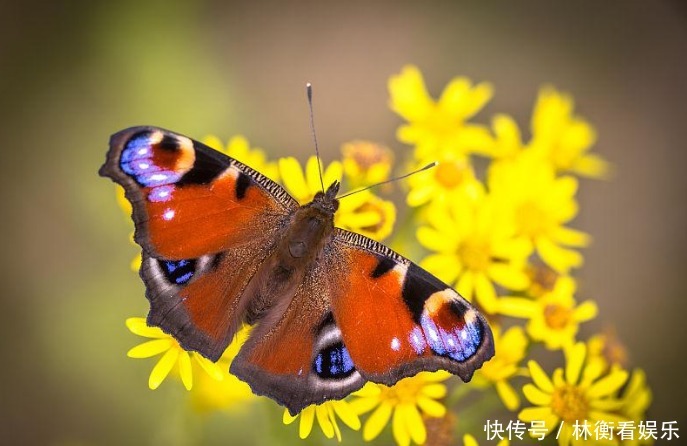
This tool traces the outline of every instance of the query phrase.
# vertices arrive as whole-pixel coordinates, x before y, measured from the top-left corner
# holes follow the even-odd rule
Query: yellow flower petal
[[[382,402],[374,412],[370,416],[365,424],[363,431],[363,439],[366,441],[370,441],[378,436],[387,424],[392,414],[392,406],[386,402]]]
[[[569,228],[562,226],[558,226],[555,230],[552,235],[553,239],[562,244],[567,246],[580,247],[588,246],[591,240],[590,236],[586,233],[575,229]]]
[[[522,318],[530,318],[538,312],[538,306],[536,302],[526,298],[508,297],[499,298],[497,311],[501,314],[508,316]]]
[[[175,348],[171,348],[163,355],[151,371],[149,378],[149,388],[153,390],[157,389],[167,376],[176,362],[179,354],[179,349]]]
[[[576,161],[573,165],[572,170],[576,173],[585,176],[595,178],[607,178],[612,170],[610,164],[600,156],[593,154],[587,154]]]
[[[327,409],[325,405],[319,405],[315,407],[315,412],[316,418],[321,429],[326,437],[330,439],[334,437],[334,428],[330,419]]]
[[[337,422],[335,414],[333,410],[332,404],[331,403],[326,405],[327,411],[328,416],[330,420],[334,431],[334,435],[337,439],[338,442],[341,442],[342,438],[341,432]]]
[[[553,393],[554,388],[553,384],[549,378],[539,365],[539,364],[532,360],[528,361],[528,368],[532,379],[535,385],[540,389],[545,392],[551,394]]]
[[[578,343],[565,350],[566,356],[566,361],[567,361],[565,373],[566,373],[566,381],[570,384],[576,384],[578,382],[586,354],[586,347],[584,343]]]
[[[316,191],[325,189],[330,185],[324,183],[324,179],[320,182],[320,172],[322,168],[322,165],[316,157],[310,157],[306,163],[306,167],[305,172],[306,182],[310,191]]]
[[[145,342],[132,348],[127,352],[127,356],[131,358],[148,358],[159,354],[170,349],[174,342],[170,337],[166,339],[158,339]]]
[[[579,322],[584,322],[592,319],[596,317],[598,310],[597,304],[589,299],[581,304],[575,309],[574,314],[574,319]]]
[[[441,279],[447,283],[453,283],[461,272],[462,270],[462,265],[456,256],[451,254],[435,254],[428,256],[420,262],[420,266]]]
[[[421,119],[429,113],[433,107],[433,103],[425,87],[424,80],[419,70],[416,66],[409,65],[404,66],[400,74],[391,77],[388,84],[391,106],[392,110],[407,120],[412,121]]]
[[[550,407],[529,407],[531,408],[526,408],[520,411],[518,415],[519,419],[525,422],[530,422],[538,420],[542,420],[551,417],[552,411]]]
[[[490,314],[495,313],[498,306],[495,289],[491,281],[482,273],[474,274],[475,288],[475,294],[478,301],[486,312]]]
[[[125,323],[128,329],[133,333],[140,336],[151,338],[166,338],[168,337],[160,328],[156,327],[152,327],[148,326],[145,318],[137,317],[134,317],[126,319]]]
[[[294,197],[300,203],[309,201],[311,194],[305,179],[302,168],[297,160],[292,157],[287,157],[285,158],[280,158],[278,162],[281,177],[285,187]]]
[[[450,81],[443,91],[439,101],[439,106],[451,115],[466,119],[471,117],[484,107],[491,98],[493,93],[491,85],[487,83],[481,83],[472,88],[471,82],[467,78],[459,77]]]
[[[444,416],[446,412],[446,407],[442,404],[435,400],[427,397],[421,396],[417,400],[418,407],[425,413],[429,416],[437,418]]]
[[[197,353],[193,354],[194,359],[209,376],[218,381],[225,379],[226,374],[218,364],[210,361],[199,354]]]
[[[514,388],[505,380],[500,381],[496,382],[496,389],[499,396],[504,404],[508,410],[514,411],[518,409],[520,405],[520,399]]]
[[[531,384],[526,384],[523,388],[523,392],[526,398],[533,404],[539,406],[545,406],[549,405],[552,399],[552,395],[548,393],[544,392],[537,387]]]
[[[422,390],[422,394],[428,397],[435,399],[440,399],[444,397],[447,392],[447,387],[443,384],[438,383],[434,384],[430,384],[423,386]]]
[[[593,399],[589,402],[589,406],[597,411],[610,412],[614,412],[619,411],[622,407],[624,403],[623,401],[610,398],[605,399]]]
[[[307,407],[301,412],[300,416],[301,418],[299,426],[299,438],[303,439],[307,438],[310,434],[312,430],[313,425],[315,416],[315,407],[316,406],[312,405]]]
[[[353,410],[348,402],[344,400],[339,401],[334,401],[331,403],[335,413],[347,426],[354,430],[359,430],[361,426],[360,420],[357,414]]]
[[[560,273],[566,274],[572,268],[576,268],[581,266],[583,262],[582,256],[576,251],[564,248],[554,243],[549,238],[539,238],[536,243],[537,250],[543,261],[545,262],[555,270]]]
[[[464,271],[462,275],[459,279],[456,285],[456,289],[462,296],[468,300],[472,300],[473,293],[474,287],[474,274],[470,271]]]
[[[283,414],[283,424],[288,425],[293,423],[298,417],[298,415],[294,416],[291,415],[287,409],[284,409]]]
[[[398,406],[393,414],[392,423],[392,432],[395,440],[398,446],[409,446],[411,440],[410,427],[407,423],[407,420],[401,408],[403,406]]]
[[[424,423],[420,414],[414,405],[401,404],[397,409],[397,411],[401,410],[406,423],[406,427],[409,432],[412,439],[415,443],[421,445],[425,443],[427,434]]]
[[[473,436],[469,434],[465,434],[463,437],[463,442],[464,446],[479,446],[478,442],[477,442]]]
[[[217,136],[213,135],[209,135],[202,139],[202,143],[216,150],[220,151],[224,151],[224,146],[222,142]]]
[[[529,285],[530,281],[528,276],[523,270],[507,264],[499,263],[493,263],[489,266],[488,273],[491,278],[500,285],[510,290],[517,291],[525,289]]]
[[[629,375],[627,371],[619,369],[614,369],[610,374],[593,383],[587,392],[587,398],[600,398],[611,394],[620,389],[627,380]]]
[[[193,382],[191,362],[189,355],[189,353],[185,351],[181,351],[178,358],[179,366],[179,371],[182,382],[185,388],[190,391],[193,386]]]
[[[343,172],[343,168],[342,164],[338,161],[334,161],[329,164],[323,174],[323,178],[325,189],[329,187],[334,181],[341,181]]]

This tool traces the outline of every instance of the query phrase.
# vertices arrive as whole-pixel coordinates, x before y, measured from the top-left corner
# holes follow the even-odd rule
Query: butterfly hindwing
[[[240,300],[244,289],[260,264],[272,252],[266,240],[259,239],[214,255],[206,255],[196,259],[172,260],[163,260],[149,256],[144,250],[140,274],[147,286],[146,295],[150,303],[149,324],[161,327],[164,331],[173,335],[186,350],[194,350],[213,360],[217,361],[240,327],[245,315],[245,307]]]
[[[230,372],[249,384],[256,394],[265,395],[285,405],[293,415],[311,404],[318,404],[331,399],[340,399],[363,386],[365,381],[355,368],[329,307],[330,297],[332,290],[329,280],[333,272],[329,266],[320,261],[310,269],[290,302],[285,302],[281,308],[277,304],[258,324],[232,364]]]
[[[348,272],[335,286],[336,295],[332,297],[333,315],[341,331],[343,340],[357,369],[365,379],[390,385],[405,377],[424,371],[447,370],[458,375],[465,381],[469,381],[474,371],[494,354],[492,334],[483,316],[454,290],[421,268],[383,245],[360,235],[337,229],[333,242],[337,247],[337,256]]]
[[[136,242],[143,248],[141,275],[146,285],[146,294],[152,306],[147,320],[171,334],[186,348],[195,350],[212,359],[218,359],[243,319],[246,306],[238,303],[248,281],[259,265],[274,249],[276,234],[284,228],[297,204],[280,186],[243,164],[192,139],[156,127],[133,127],[112,136],[106,162],[99,173],[111,178],[124,187],[127,199],[132,203]]]

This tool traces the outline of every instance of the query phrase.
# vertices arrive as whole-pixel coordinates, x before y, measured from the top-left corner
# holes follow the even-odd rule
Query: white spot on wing
[[[395,351],[399,351],[401,346],[400,341],[397,337],[394,337],[391,341],[391,349]]]
[[[171,209],[167,209],[163,214],[163,219],[167,221],[170,221],[175,215],[175,211]]]

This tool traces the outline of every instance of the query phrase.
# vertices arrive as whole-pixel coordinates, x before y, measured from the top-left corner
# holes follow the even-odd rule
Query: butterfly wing
[[[494,355],[494,347],[491,331],[484,317],[454,290],[415,264],[383,245],[363,236],[337,228],[333,241],[337,257],[348,272],[334,289],[336,293],[331,298],[333,316],[341,332],[343,341],[357,370],[365,380],[391,385],[401,379],[423,371],[446,370],[461,377],[465,381],[469,381],[477,368]]]
[[[329,301],[337,272],[333,256],[322,256],[320,261],[313,265],[306,273],[292,300],[284,308],[274,307],[257,325],[231,365],[230,372],[250,385],[254,393],[268,396],[286,407],[294,415],[310,404],[317,404],[332,399],[340,399],[363,386],[365,381],[354,367],[341,337],[341,333],[332,316]]]
[[[273,251],[277,233],[287,225],[290,214],[298,204],[278,185],[249,167],[192,139],[156,127],[133,127],[113,135],[106,161],[99,173],[124,187],[127,199],[132,203],[135,228],[135,241],[144,249],[141,273],[151,305],[148,321],[176,337],[183,347],[197,351],[212,359],[218,359],[240,324],[242,306],[238,304],[241,293],[259,265]]]

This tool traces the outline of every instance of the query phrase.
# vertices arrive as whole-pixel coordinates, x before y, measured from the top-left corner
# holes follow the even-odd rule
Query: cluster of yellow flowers
[[[455,386],[447,372],[421,373],[391,387],[370,383],[347,399],[308,407],[295,418],[284,412],[283,421],[287,425],[299,418],[299,437],[309,437],[316,419],[325,437],[343,439],[338,420],[353,430],[361,430],[364,441],[376,439],[391,421],[391,432],[398,445],[455,444],[459,433],[465,445],[477,445],[476,436],[485,429],[462,422],[460,404],[466,392],[496,392],[504,407],[522,422],[544,422],[547,434],[556,433],[560,445],[578,444],[571,429],[575,421],[618,423],[642,420],[652,398],[642,369],[627,371],[627,352],[612,332],[600,333],[583,342],[578,339],[579,325],[596,317],[598,308],[592,300],[578,301],[573,271],[584,262],[579,249],[589,244],[590,235],[568,226],[578,213],[577,176],[597,178],[606,177],[611,167],[600,157],[588,152],[597,139],[593,127],[574,112],[572,97],[550,87],[541,89],[534,108],[528,142],[524,142],[516,120],[502,113],[493,117],[490,127],[469,121],[490,101],[494,90],[488,83],[475,84],[461,76],[450,81],[436,101],[429,94],[419,69],[409,65],[389,80],[390,107],[406,121],[397,131],[398,140],[413,147],[404,168],[409,170],[438,160],[437,167],[409,177],[405,197],[411,212],[390,243],[405,254],[416,253],[423,267],[457,289],[487,316],[494,332],[496,354],[467,385]],[[192,396],[192,406],[202,411],[243,407],[258,400],[245,385],[226,372],[249,328],[244,330],[216,365],[195,353],[184,352],[174,340],[138,317],[126,321],[132,333],[153,339],[131,349],[127,355],[138,358],[162,355],[150,374],[149,387],[155,390],[173,369]],[[294,157],[269,162],[263,150],[251,147],[245,138],[237,135],[226,144],[212,136],[203,142],[247,164],[281,184],[301,203],[309,202],[321,188],[316,157],[307,160],[304,170]],[[322,169],[325,185],[340,179],[350,190],[388,180],[395,165],[392,150],[370,141],[353,141],[342,146],[342,161],[334,161]],[[380,241],[391,237],[397,213],[393,203],[368,190],[342,199],[335,224]],[[554,352],[564,364],[548,375],[536,360],[526,360],[538,346]],[[640,444],[616,439],[598,444]],[[521,410],[521,395],[533,406]],[[491,406],[491,414],[502,413],[502,408]],[[119,200],[128,214],[127,202]],[[414,230],[417,239],[408,240]]]

